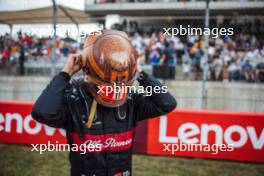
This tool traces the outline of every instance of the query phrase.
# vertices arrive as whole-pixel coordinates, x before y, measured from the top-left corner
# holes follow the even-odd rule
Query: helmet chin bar
[[[85,83],[87,89],[92,95],[97,102],[98,103],[103,106],[107,107],[112,108],[118,107],[122,105],[126,102],[126,100],[129,95],[127,94],[123,99],[117,100],[112,99],[108,99],[104,97],[99,95],[96,89],[97,87],[97,85],[90,81],[91,80],[85,79],[85,80],[86,85]]]

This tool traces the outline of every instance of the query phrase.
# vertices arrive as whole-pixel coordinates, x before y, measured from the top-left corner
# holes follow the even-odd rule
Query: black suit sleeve
[[[34,105],[31,114],[33,118],[39,122],[46,124],[52,127],[61,128],[66,128],[66,124],[67,120],[66,118],[67,114],[67,107],[65,99],[65,91],[67,87],[69,84],[70,77],[67,73],[63,72],[61,72],[56,76],[52,79],[48,86],[46,87],[37,100]]]
[[[141,79],[138,80],[140,84],[140,86],[144,86],[145,90],[151,90],[152,88],[151,95],[138,94],[136,97],[135,104],[135,108],[136,120],[139,121],[150,118],[159,116],[168,113],[174,109],[175,109],[177,105],[176,101],[172,95],[167,91],[161,91],[164,90],[162,87],[163,86],[159,81],[143,72],[141,74]],[[158,91],[154,92],[156,86],[156,90],[161,90],[160,92]],[[150,88],[151,86],[151,89],[147,89]]]

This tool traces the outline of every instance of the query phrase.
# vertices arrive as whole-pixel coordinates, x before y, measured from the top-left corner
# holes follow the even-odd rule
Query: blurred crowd
[[[233,36],[220,36],[217,38],[209,38],[208,57],[208,79],[213,80],[222,81],[226,80],[233,81],[258,82],[264,82],[264,36],[263,32],[259,31],[259,27],[251,26],[251,30],[246,30],[250,24],[245,24],[246,26],[241,26],[241,30],[237,30]],[[130,34],[131,41],[137,52],[141,63],[148,65],[164,65],[173,66],[177,69],[176,79],[188,79],[201,80],[204,63],[203,60],[205,48],[205,36],[165,36],[163,31],[158,31],[152,30],[149,32],[135,31]],[[42,61],[42,65],[51,58],[52,50],[52,42],[51,38],[39,38],[19,32],[16,36],[12,37],[9,35],[0,36],[0,69],[5,70],[10,70],[10,68],[15,66],[21,75],[25,74],[25,62],[36,61]],[[68,37],[62,39],[56,38],[56,61],[64,61],[70,53],[77,53],[81,48],[81,44],[70,38]]]
[[[241,31],[236,31],[234,36],[220,36],[217,38],[209,38],[208,59],[208,80],[224,80],[235,81],[258,82],[264,82],[264,33],[257,33]],[[205,36],[188,36],[184,38],[181,38],[177,36],[164,36],[162,31],[155,31],[153,32],[144,32],[140,34],[136,32],[131,35],[132,42],[137,51],[138,54],[143,62],[154,65],[158,64],[161,65],[167,64],[168,65],[174,65],[178,69],[180,69],[184,79],[189,79],[190,75],[196,80],[200,80],[202,77],[202,72],[204,64],[203,59],[205,48]],[[253,31],[258,31],[254,29]]]
[[[24,67],[25,62],[36,61],[40,61],[45,64],[43,61],[47,61],[51,58],[52,50],[52,38],[39,38],[35,36],[30,36],[22,32],[18,32],[16,36],[12,37],[8,33],[0,37],[0,69],[8,71],[13,67],[17,65],[19,70],[19,74],[24,75],[25,73],[25,65]],[[79,48],[79,44],[71,38],[67,37],[68,38],[62,39],[57,38],[56,43],[56,61],[64,60],[71,53],[76,53]]]

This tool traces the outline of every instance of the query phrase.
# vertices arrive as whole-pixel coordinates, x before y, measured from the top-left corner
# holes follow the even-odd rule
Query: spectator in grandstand
[[[62,48],[61,47],[61,51],[63,55],[63,56],[67,57],[68,56],[70,51],[69,48],[65,42]]]
[[[144,50],[145,52],[144,48],[145,50],[142,37],[137,33],[135,33],[132,40],[132,44],[134,47],[136,51],[139,56],[144,55]]]
[[[221,78],[221,74],[223,70],[223,63],[222,58],[220,58],[219,54],[215,54],[213,59],[210,65],[209,65],[211,76],[210,74],[210,78],[213,80],[217,80],[218,82]]]
[[[3,65],[7,65],[9,63],[9,59],[11,54],[10,50],[12,50],[7,46],[5,46],[2,53],[2,63]]]
[[[236,61],[232,61],[228,68],[229,76],[229,81],[236,81],[240,79],[241,79],[241,68],[240,64]]]
[[[256,75],[257,81],[262,82],[263,84],[264,80],[264,57],[261,62],[256,66]]]
[[[197,41],[193,44],[190,43],[191,46],[189,51],[190,55],[190,56],[192,60],[193,69],[195,73],[195,80],[197,80],[201,79],[201,70],[202,72],[201,65],[202,51],[200,47],[198,42]]]
[[[255,77],[254,72],[254,71],[253,67],[248,59],[247,59],[243,65],[242,66],[242,72],[244,77],[246,81],[251,82],[255,80],[254,75]]]
[[[174,45],[176,56],[177,54],[177,62],[178,64],[182,64],[182,59],[184,58],[182,58],[184,54],[184,47],[185,47],[183,43],[180,39],[180,38],[176,36],[177,37],[173,37],[171,40]]]
[[[20,45],[19,49],[20,51],[19,61],[20,75],[24,75],[25,74],[25,70],[24,72],[25,69],[24,66],[25,58],[25,54],[24,47]]]
[[[162,64],[169,65],[175,65],[176,55],[174,47],[174,44],[171,42],[166,42],[165,44],[165,48],[163,53],[162,56]]]
[[[182,66],[182,70],[184,74],[184,78],[185,80],[188,79],[191,73],[191,66],[189,62],[188,61],[184,61]]]
[[[150,50],[150,54],[149,58],[150,56],[150,61],[152,65],[154,65],[159,64],[160,60],[160,55],[158,51],[157,51],[155,46],[153,44],[151,51]]]

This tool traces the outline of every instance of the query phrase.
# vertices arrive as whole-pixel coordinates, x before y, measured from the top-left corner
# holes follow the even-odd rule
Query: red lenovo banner
[[[196,157],[220,159],[259,162],[264,162],[264,134],[263,130],[264,124],[264,113],[242,113],[215,111],[199,111],[175,110],[175,111],[159,118],[152,119],[139,124],[136,132],[135,151],[142,153],[159,155],[174,156]],[[0,102],[0,142],[19,144],[45,144],[49,141],[54,144],[57,140],[60,143],[65,143],[65,131],[61,129],[55,129],[39,123],[33,120],[30,115],[32,103],[28,102]]]
[[[147,153],[152,154],[175,156],[197,157],[206,158],[246,161],[259,162],[264,162],[264,114],[262,113],[243,113],[215,111],[199,111],[175,110],[175,111],[159,118],[148,120]]]
[[[46,144],[48,140],[52,143],[56,143],[56,141],[62,143],[66,143],[65,130],[52,128],[48,126],[39,123],[32,119],[31,114],[30,116],[33,103],[31,102],[0,102],[0,142],[10,143],[17,144]]]

